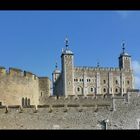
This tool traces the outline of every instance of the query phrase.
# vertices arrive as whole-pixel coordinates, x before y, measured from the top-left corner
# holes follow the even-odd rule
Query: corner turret
[[[58,68],[57,62],[56,61],[55,69],[52,74],[52,78],[53,84],[55,83],[59,76],[60,76],[61,72]]]
[[[125,44],[123,41],[122,46],[122,50],[123,50],[119,57],[119,68],[122,69],[127,69],[131,70],[132,69],[131,64],[131,56],[127,53],[125,51]]]
[[[65,40],[65,44],[66,48],[62,50],[61,61],[62,61],[61,65],[62,63],[62,70],[63,86],[63,95],[66,96],[70,95],[74,95],[74,86],[73,88],[74,84],[73,82],[74,80],[74,72],[73,74],[74,67],[74,63],[73,58],[74,60],[74,55],[72,51],[68,48],[69,44],[67,43],[69,43],[67,37]]]

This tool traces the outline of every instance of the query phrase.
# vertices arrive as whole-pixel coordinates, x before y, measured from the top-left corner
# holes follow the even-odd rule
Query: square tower
[[[132,69],[131,62],[131,57],[132,56],[128,55],[129,54],[125,52],[125,48],[124,45],[125,45],[123,42],[123,49],[122,47],[123,51],[120,55],[119,58],[119,68],[122,69],[127,69],[131,70]]]
[[[66,48],[63,50],[62,51],[61,59],[62,63],[61,62],[62,66],[62,71],[63,87],[63,95],[66,96],[70,95],[74,95],[74,63],[73,61],[74,55],[70,49],[68,47],[68,41],[66,38]]]

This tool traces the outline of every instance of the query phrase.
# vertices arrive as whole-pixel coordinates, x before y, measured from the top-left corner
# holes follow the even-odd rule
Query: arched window
[[[80,90],[79,86],[77,89],[78,93]]]
[[[83,93],[83,88],[79,86],[75,88],[75,92],[76,91],[78,95],[82,95]]]
[[[106,80],[103,80],[103,83],[106,84]]]
[[[127,83],[129,86],[130,83],[128,79]]]
[[[93,92],[93,88],[91,88],[91,92]]]
[[[30,99],[28,99],[27,102],[27,106],[30,106]]]
[[[25,105],[24,98],[22,98],[22,105],[24,108]]]
[[[104,88],[103,90],[104,94],[106,92],[106,88]]]
[[[118,80],[116,80],[116,84],[118,84]]]
[[[28,106],[27,97],[25,99],[25,106],[27,107]]]
[[[116,94],[118,91],[117,87],[115,90]]]

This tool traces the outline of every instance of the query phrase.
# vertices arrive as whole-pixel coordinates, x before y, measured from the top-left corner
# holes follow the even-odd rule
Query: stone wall
[[[62,73],[58,78],[55,83],[52,84],[54,84],[53,87],[53,95],[58,95],[62,96],[63,94],[63,80]]]
[[[83,95],[94,94],[104,94],[108,93],[113,94],[118,94],[122,93],[122,94],[127,92],[127,89],[133,89],[134,87],[133,79],[133,75],[131,70],[115,68],[103,68],[85,67],[75,67],[74,70],[74,88],[75,94],[79,95],[79,94]]]
[[[39,105],[49,105],[47,106],[51,105],[53,106],[57,105],[70,106],[97,106],[95,105],[102,106],[111,106],[112,101],[111,96],[107,98],[106,98],[102,96],[95,96],[97,97],[91,96],[87,97],[81,96],[69,96],[66,98],[63,96],[58,96],[60,97],[55,96],[51,96],[49,97],[44,100],[43,100],[42,104]]]
[[[51,80],[47,77],[39,77],[39,94],[40,98],[45,98],[49,96],[50,96],[51,82]]]
[[[14,68],[10,68],[7,72],[5,68],[1,68],[0,73],[0,101],[2,105],[31,105],[29,104],[38,105],[39,103],[39,92],[38,77],[33,74],[29,72],[24,71],[24,73],[22,70]]]
[[[79,99],[82,106],[72,107],[73,106],[54,106],[55,102],[49,105],[40,105],[38,106],[38,110],[36,111],[34,107],[30,108],[25,108],[21,109],[17,107],[13,108],[8,108],[8,111],[3,107],[0,108],[0,129],[105,129],[104,125],[104,121],[108,119],[110,121],[108,121],[106,129],[138,129],[138,119],[140,119],[140,98],[139,94],[131,94],[130,97],[130,102],[126,102],[125,97],[118,96],[115,97],[116,111],[112,111],[109,107],[105,105],[101,106],[89,106],[91,107],[83,106],[85,104],[84,102],[88,103],[90,102],[88,101],[92,99],[86,99],[81,103],[82,99]],[[51,100],[54,101],[56,97],[51,97]],[[102,98],[98,98],[99,101]],[[107,99],[104,100],[107,101]],[[60,100],[62,99],[61,97]],[[91,101],[90,104],[92,103]]]

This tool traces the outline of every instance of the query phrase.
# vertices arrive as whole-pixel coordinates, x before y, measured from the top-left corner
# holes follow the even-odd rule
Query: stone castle
[[[47,77],[39,77],[34,74],[33,73],[14,68],[10,68],[7,71],[4,67],[0,67],[0,129],[60,129],[70,129],[74,128],[79,129],[140,129],[140,90],[134,88],[134,81],[133,70],[131,64],[131,56],[126,53],[125,48],[125,44],[123,43],[122,51],[119,57],[119,66],[116,68],[104,68],[100,67],[98,62],[97,67],[78,67],[74,66],[74,56],[73,52],[69,48],[68,39],[66,39],[65,47],[62,51],[61,58],[61,63],[62,67],[60,72],[56,64],[56,67],[52,74],[52,81]]]
[[[92,96],[101,94],[103,95],[110,94],[114,95],[115,94],[120,94],[122,95],[131,89],[134,89],[134,81],[133,72],[131,64],[131,56],[126,53],[125,51],[124,42],[123,45],[123,52],[120,54],[119,59],[119,67],[117,68],[105,68],[99,67],[99,63],[96,67],[78,67],[74,66],[74,55],[72,51],[68,48],[68,40],[66,40],[66,48],[62,51],[61,60],[62,65],[62,69],[61,73],[58,69],[56,65],[56,69],[53,73],[53,85],[54,95],[60,95],[67,96],[72,95],[76,96],[80,95],[87,96]]]
[[[53,95],[51,95],[51,80],[47,77],[38,77],[30,72],[24,71],[14,68],[10,68],[7,71],[4,67],[0,67],[0,104],[8,106],[13,105],[20,105],[24,107],[32,105],[36,105],[43,104],[42,100],[46,99],[47,97],[54,96],[58,97],[63,96],[66,98],[73,95],[76,99],[80,96],[87,97],[87,96],[106,95],[110,95],[114,96],[115,94],[120,95],[126,94],[129,90],[134,89],[134,81],[133,72],[131,64],[131,56],[126,53],[124,43],[123,44],[123,51],[119,57],[119,67],[115,68],[105,68],[99,67],[99,63],[96,67],[78,67],[74,66],[74,56],[73,52],[69,49],[68,45],[68,39],[66,39],[66,48],[62,50],[61,59],[62,67],[62,71],[58,70],[57,65],[52,75],[53,91]]]

